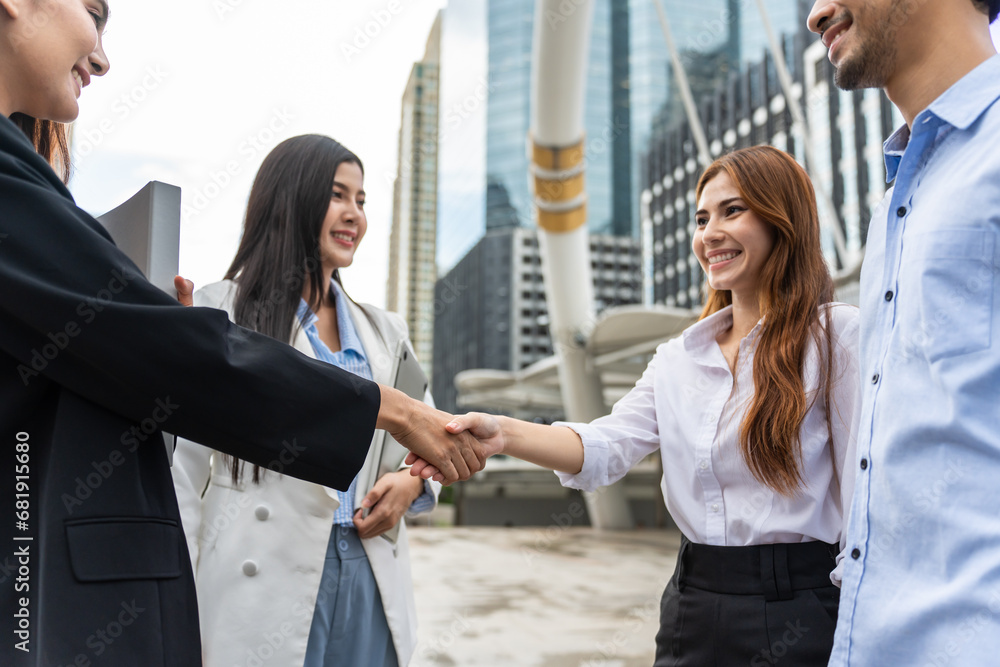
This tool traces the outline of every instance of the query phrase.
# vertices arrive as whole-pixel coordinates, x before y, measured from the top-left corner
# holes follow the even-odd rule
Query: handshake
[[[492,415],[471,413],[461,417],[454,417],[411,398],[398,390],[380,385],[381,401],[376,427],[385,430],[410,451],[405,463],[412,464],[411,474],[447,484],[468,479],[484,467],[486,459],[503,451],[504,443],[499,422]],[[194,283],[177,275],[174,282],[178,300],[184,306],[193,306]]]
[[[385,430],[410,451],[405,463],[412,464],[411,474],[447,484],[467,479],[484,467],[486,459],[502,451],[504,442],[498,421],[490,415],[473,413],[460,417],[454,417],[407,396],[398,390],[380,385],[381,401],[376,427]]]

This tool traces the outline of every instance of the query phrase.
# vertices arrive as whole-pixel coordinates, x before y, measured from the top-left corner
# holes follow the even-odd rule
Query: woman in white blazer
[[[196,577],[206,667],[269,664],[312,667],[342,665],[382,667],[408,664],[414,651],[416,622],[404,513],[432,509],[441,485],[411,476],[405,468],[383,475],[367,495],[363,483],[377,459],[375,442],[356,443],[370,450],[364,467],[348,491],[339,491],[281,475],[282,466],[300,454],[293,431],[288,433],[281,456],[266,468],[252,467],[192,442],[179,439],[174,460],[174,481]],[[327,136],[305,135],[282,142],[265,158],[251,190],[241,244],[224,281],[206,286],[194,294],[195,305],[225,309],[236,323],[286,341],[306,355],[388,385],[399,342],[408,341],[406,324],[399,316],[351,301],[340,283],[339,270],[350,265],[366,230],[362,164],[355,155]],[[394,543],[385,537],[396,524],[400,524]]]

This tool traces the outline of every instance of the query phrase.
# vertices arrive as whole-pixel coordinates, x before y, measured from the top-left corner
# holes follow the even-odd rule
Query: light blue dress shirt
[[[1000,56],[995,56],[964,77],[913,120],[912,133],[905,125],[884,144],[888,179],[897,181],[873,215],[861,279],[861,425],[858,433],[856,490],[850,516],[838,627],[830,665],[859,667],[1000,666],[1000,296],[1000,102]]]
[[[350,313],[345,292],[335,280],[331,280],[332,289],[334,293],[341,348],[339,352],[332,352],[320,338],[316,327],[317,317],[310,309],[305,300],[300,300],[297,315],[317,359],[333,365],[369,380],[373,379],[372,371]],[[336,491],[340,505],[334,513],[334,524],[352,526],[355,509],[354,502],[358,481],[356,476],[347,491]],[[413,515],[433,509],[434,497],[426,481],[423,492],[411,505],[408,512]]]

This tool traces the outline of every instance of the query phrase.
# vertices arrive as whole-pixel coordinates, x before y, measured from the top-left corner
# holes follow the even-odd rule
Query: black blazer
[[[52,170],[10,120],[0,115],[0,438],[0,665],[192,666],[202,664],[193,578],[160,428],[279,472],[344,490],[363,464],[374,427],[380,399],[377,385],[298,353],[290,346],[233,325],[222,310],[183,307],[147,282],[96,221],[78,207]]]

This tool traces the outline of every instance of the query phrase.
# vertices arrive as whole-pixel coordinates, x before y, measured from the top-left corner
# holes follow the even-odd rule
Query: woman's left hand
[[[357,510],[354,517],[354,523],[361,538],[368,539],[376,537],[386,532],[398,523],[414,501],[423,493],[424,483],[422,478],[411,476],[406,469],[383,475],[361,502],[362,508],[367,507],[372,508],[367,517],[362,518],[361,509]]]

